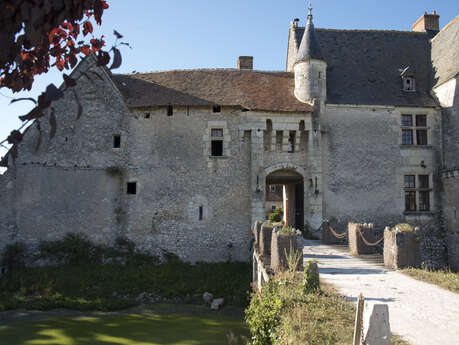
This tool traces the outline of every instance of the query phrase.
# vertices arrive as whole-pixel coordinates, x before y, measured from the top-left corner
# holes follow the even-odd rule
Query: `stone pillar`
[[[313,228],[315,229],[319,228],[322,223],[323,217],[323,194],[322,171],[321,135],[320,126],[317,124],[318,129],[311,130],[308,137],[309,138],[308,149],[308,162],[310,174],[312,180],[312,184],[308,183],[305,183],[305,190],[308,189],[309,209],[309,221]]]
[[[263,136],[264,131],[256,129],[252,129],[251,133],[250,164],[250,173],[251,179],[250,183],[251,193],[251,224],[255,224],[255,221],[264,220],[265,216],[265,211],[264,207],[265,203],[265,178],[263,174],[263,155],[264,153]]]
[[[295,223],[295,208],[296,204],[295,197],[295,185],[293,184],[287,184],[286,186],[285,184],[286,197],[287,201],[286,206],[285,212],[286,210],[286,225],[289,226],[293,226],[291,225]]]

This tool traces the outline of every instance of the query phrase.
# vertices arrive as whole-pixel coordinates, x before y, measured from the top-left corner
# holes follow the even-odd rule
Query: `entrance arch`
[[[279,206],[279,200],[282,200],[282,206],[284,210],[284,214],[283,219],[286,225],[291,226],[297,229],[303,230],[304,226],[304,172],[301,168],[287,165],[280,165],[266,169],[265,179],[266,201],[266,213],[269,213],[271,205]],[[281,190],[282,195],[279,194]]]

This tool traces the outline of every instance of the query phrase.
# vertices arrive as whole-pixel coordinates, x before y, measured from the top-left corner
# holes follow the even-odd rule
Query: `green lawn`
[[[164,344],[177,345],[211,345],[228,344],[227,335],[229,331],[238,336],[248,336],[248,332],[242,321],[236,317],[223,315],[219,313],[210,313],[197,308],[197,312],[192,313],[166,314],[162,312],[157,313],[153,310],[149,312],[135,313],[111,317],[98,316],[72,317],[24,322],[18,322],[0,326],[0,345],[6,345],[134,345],[160,345]]]

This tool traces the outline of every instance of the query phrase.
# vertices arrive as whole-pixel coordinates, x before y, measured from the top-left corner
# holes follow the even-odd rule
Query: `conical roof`
[[[311,7],[309,7],[309,11],[307,24],[304,32],[300,46],[298,52],[296,62],[305,61],[312,59],[318,59],[323,60],[322,54],[317,39],[316,39],[314,26],[312,22],[312,18]]]

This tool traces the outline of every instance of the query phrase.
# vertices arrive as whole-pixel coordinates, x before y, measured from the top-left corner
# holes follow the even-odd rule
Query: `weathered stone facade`
[[[342,233],[349,221],[373,222],[376,234],[381,234],[385,226],[405,222],[432,222],[442,211],[448,218],[448,230],[454,229],[458,179],[440,179],[442,169],[457,167],[457,89],[451,77],[435,87],[436,100],[432,94],[430,54],[438,74],[442,72],[445,45],[458,30],[457,21],[431,40],[431,33],[377,31],[313,30],[312,15],[306,28],[291,24],[286,72],[253,71],[250,59],[245,58],[239,69],[174,71],[116,76],[96,65],[92,55],[84,60],[71,75],[79,80],[75,88],[63,89],[64,97],[51,105],[57,120],[56,136],[50,137],[50,112],[26,129],[23,140],[7,154],[7,172],[0,177],[0,201],[3,206],[0,216],[0,249],[10,242],[22,241],[34,249],[40,241],[61,238],[66,232],[82,232],[95,242],[111,244],[119,236],[129,237],[142,249],[155,254],[171,251],[188,261],[250,260],[250,224],[265,218],[266,188],[271,184],[285,185],[286,196],[285,209],[289,225],[317,229],[325,219],[334,219],[334,229]],[[406,210],[406,175],[428,177],[427,190],[413,189],[417,205],[423,201],[424,209]],[[399,68],[408,67],[416,72],[416,92],[403,91]],[[413,144],[402,141],[404,127],[402,117],[412,115]],[[425,116],[426,145],[416,138],[417,115]]]

